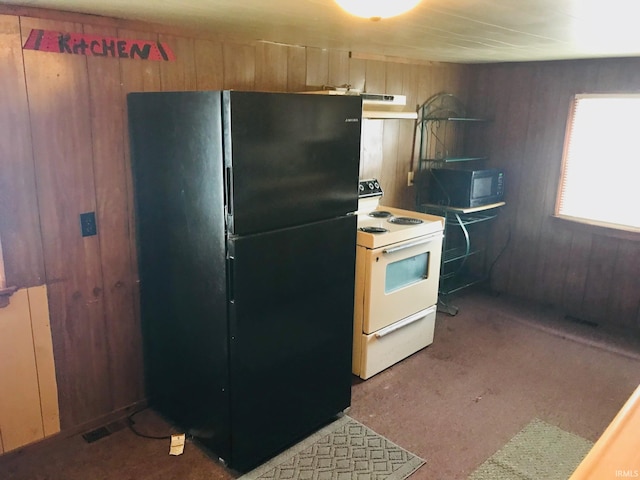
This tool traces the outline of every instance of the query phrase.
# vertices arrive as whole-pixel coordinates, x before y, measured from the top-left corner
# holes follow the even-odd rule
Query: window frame
[[[559,220],[564,224],[579,224],[581,230],[588,228],[596,229],[601,233],[611,236],[626,239],[640,240],[640,227],[637,227],[581,217],[577,217],[560,213],[561,202],[566,173],[566,167],[569,147],[576,108],[579,100],[583,98],[609,98],[634,97],[640,99],[640,93],[636,92],[619,92],[615,93],[586,93],[574,94],[570,103],[567,118],[565,130],[561,162],[554,208],[553,217]]]

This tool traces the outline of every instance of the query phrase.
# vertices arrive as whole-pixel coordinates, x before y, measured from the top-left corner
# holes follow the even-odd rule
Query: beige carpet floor
[[[640,382],[640,346],[635,337],[619,333],[612,334],[564,320],[561,314],[513,299],[489,296],[479,292],[467,292],[455,301],[461,311],[455,318],[439,313],[433,345],[366,381],[353,379],[352,406],[348,415],[426,461],[410,478],[414,480],[465,479],[535,418],[591,441],[596,440]],[[169,457],[167,442],[143,439],[124,429],[89,445],[79,436],[0,456],[0,478],[4,480],[152,480],[229,480],[240,476],[216,462],[194,444],[188,443],[183,456]],[[143,411],[136,419],[136,426],[147,434],[167,434],[170,428],[152,411]]]

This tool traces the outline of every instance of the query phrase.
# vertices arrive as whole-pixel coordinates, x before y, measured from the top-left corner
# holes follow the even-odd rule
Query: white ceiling
[[[350,16],[330,0],[1,0],[5,3],[87,13],[159,23],[278,43],[353,51],[362,54],[391,56],[422,60],[467,63],[631,56],[640,56],[640,0],[425,0],[411,12],[394,18],[376,22]]]

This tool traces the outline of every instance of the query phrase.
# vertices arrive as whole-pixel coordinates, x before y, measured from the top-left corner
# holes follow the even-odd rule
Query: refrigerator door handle
[[[224,172],[224,191],[225,213],[225,220],[228,233],[234,233],[235,229],[233,212],[234,208],[233,203],[233,174],[232,167],[226,166]]]
[[[228,264],[228,272],[227,281],[228,283],[227,288],[229,301],[231,304],[235,303],[234,280],[234,267],[235,257],[231,256],[227,258]]]
[[[228,215],[233,215],[233,210],[232,199],[233,195],[232,188],[232,172],[231,167],[225,167],[225,201]]]

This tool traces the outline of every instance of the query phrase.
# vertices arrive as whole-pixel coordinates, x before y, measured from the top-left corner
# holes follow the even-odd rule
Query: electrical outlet
[[[407,186],[413,186],[414,184],[414,173],[413,171],[409,171],[408,174]]]
[[[97,235],[97,230],[95,212],[88,212],[80,214],[81,235],[84,237]]]

